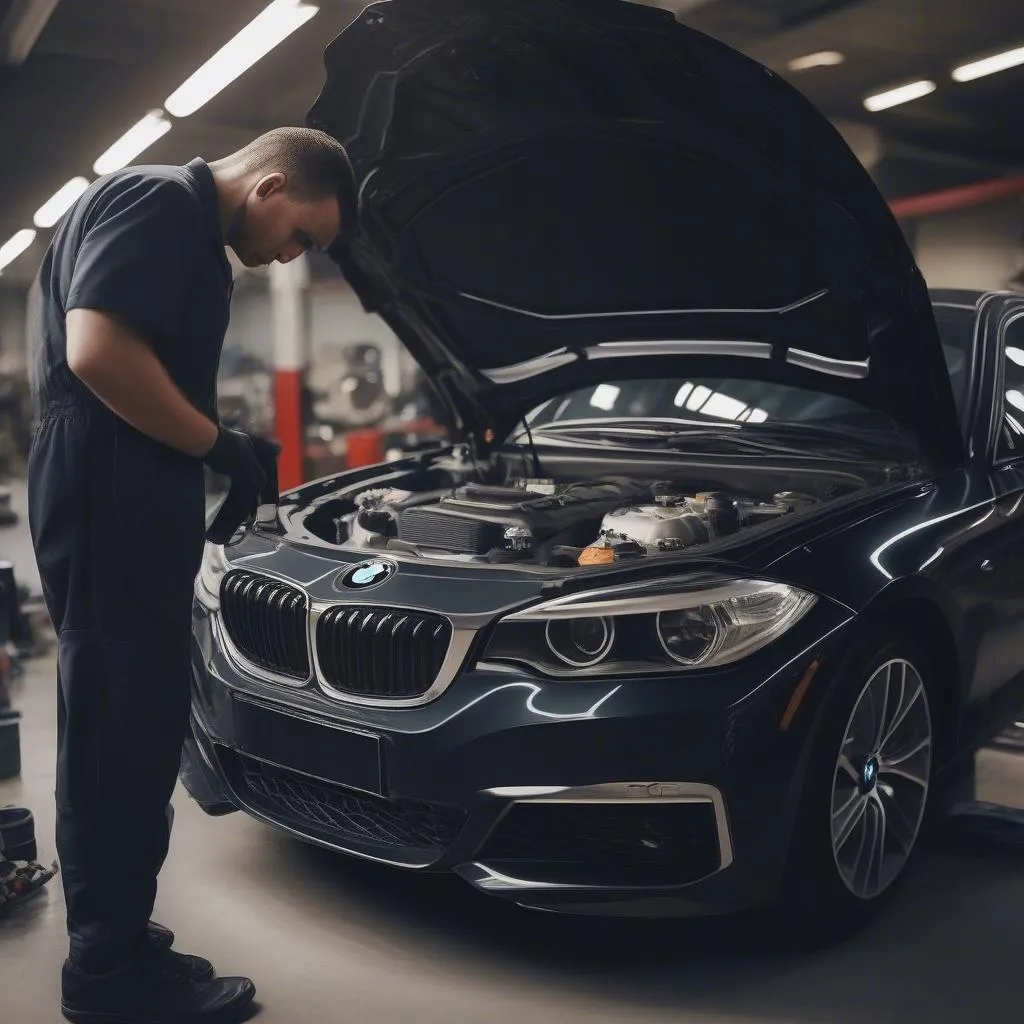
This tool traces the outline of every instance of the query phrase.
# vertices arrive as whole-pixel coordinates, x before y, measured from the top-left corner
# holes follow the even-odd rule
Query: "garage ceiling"
[[[960,86],[949,75],[955,64],[1024,43],[1024,2],[1011,0],[641,0],[676,11],[682,20],[744,51],[786,75],[830,117],[871,124],[886,133],[888,157],[877,171],[881,185],[891,195],[966,181],[1024,168],[1024,67]],[[75,174],[90,176],[94,159],[147,111],[159,107],[178,85],[266,6],[268,0],[0,0],[0,84],[0,126],[7,156],[0,167],[0,243],[30,223],[34,210]],[[322,49],[363,7],[361,0],[319,0],[320,13],[197,113],[175,123],[172,131],[139,158],[156,162],[182,162],[196,155],[217,157],[276,125],[300,123],[322,80]],[[864,96],[923,77],[940,85],[930,96],[878,114],[867,114],[862,105]],[[788,60],[820,50],[839,50],[846,58],[841,65],[790,74]],[[48,233],[41,231],[35,246],[5,271],[4,283],[27,279],[37,265]],[[18,62],[17,43],[28,53]]]
[[[268,5],[268,0],[61,0],[53,6],[53,12],[23,65],[0,67],[0,123],[6,158],[0,166],[0,244],[31,222],[34,211],[62,185],[77,174],[93,177],[93,161],[150,109],[160,108],[170,93]],[[150,162],[183,162],[197,155],[213,158],[233,150],[269,127],[300,123],[323,82],[323,47],[365,6],[358,0],[319,0],[320,12],[195,114],[175,122],[172,130],[138,159]],[[20,281],[33,274],[49,232],[40,231],[36,245],[4,271],[4,282]],[[0,15],[24,1],[0,0]]]
[[[892,196],[945,187],[1018,170],[1024,165],[1024,66],[964,84],[952,81],[951,69],[969,61],[1024,44],[1024,4],[1019,0],[688,0],[657,0],[657,6],[678,10],[685,22],[734,46],[786,76],[832,119],[869,123],[885,135],[887,158],[875,172],[883,191]],[[932,95],[871,115],[862,106],[867,96],[923,78],[939,85]],[[789,60],[821,51],[840,51],[845,58],[842,64],[794,73],[788,70]]]

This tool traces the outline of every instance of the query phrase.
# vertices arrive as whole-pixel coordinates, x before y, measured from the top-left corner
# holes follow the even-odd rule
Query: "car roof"
[[[929,294],[933,305],[952,306],[975,309],[981,305],[988,297],[997,296],[1024,298],[1024,293],[1014,289],[995,289],[987,290],[946,288],[948,289],[930,289]]]
[[[949,305],[976,308],[989,292],[972,289],[930,289],[929,294],[934,305]]]

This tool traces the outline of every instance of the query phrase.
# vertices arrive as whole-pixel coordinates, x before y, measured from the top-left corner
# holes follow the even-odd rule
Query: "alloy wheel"
[[[878,897],[896,880],[905,866],[917,841],[927,804],[931,772],[933,734],[928,695],[918,671],[908,661],[893,658],[876,669],[863,688],[847,724],[833,780],[831,807],[831,833],[834,859],[843,882],[853,895],[867,902]]]

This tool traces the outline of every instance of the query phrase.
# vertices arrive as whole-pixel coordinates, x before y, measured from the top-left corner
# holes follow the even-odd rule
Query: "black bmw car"
[[[445,406],[456,437],[451,447],[317,481],[285,495],[224,547],[209,547],[195,587],[193,718],[181,774],[191,794],[212,814],[238,809],[304,840],[402,868],[455,872],[480,891],[546,910],[642,916],[715,913],[770,904],[840,927],[881,907],[911,864],[941,774],[1019,709],[1024,650],[1024,297],[928,292],[898,227],[870,179],[826,120],[777,76],[656,9],[609,0],[395,0],[370,6],[327,50],[327,83],[308,120],[347,143],[362,184],[358,224],[331,254],[368,309],[381,315],[421,363]]]

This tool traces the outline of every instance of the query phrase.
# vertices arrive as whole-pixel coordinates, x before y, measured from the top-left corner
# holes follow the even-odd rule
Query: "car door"
[[[993,497],[992,528],[987,531],[977,578],[991,616],[982,634],[982,647],[969,697],[979,726],[1006,705],[1011,711],[1018,707],[1024,687],[1024,297],[995,296],[982,311],[980,325],[986,336],[985,380],[977,392],[976,423],[987,428],[975,434],[976,457],[988,458]]]

